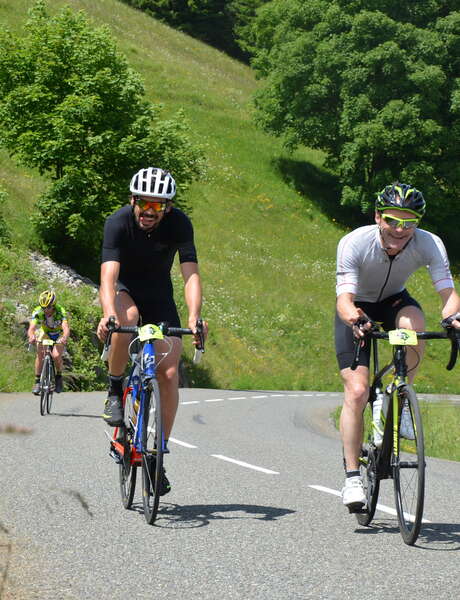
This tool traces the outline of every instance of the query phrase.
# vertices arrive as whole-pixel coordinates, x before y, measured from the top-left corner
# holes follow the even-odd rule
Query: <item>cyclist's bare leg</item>
[[[128,349],[131,339],[129,335],[121,334],[112,334],[111,345],[108,362],[109,368],[109,373],[114,376],[119,376],[123,375],[128,361]],[[139,317],[138,309],[130,295],[127,292],[123,291],[116,294],[116,315],[118,322],[121,326],[133,326],[137,325]]]
[[[64,344],[57,344],[53,346],[52,354],[56,368],[57,373],[61,373],[63,369],[63,355],[65,347]]]
[[[399,328],[411,329],[417,331],[425,331],[425,320],[423,312],[417,306],[408,306],[401,309],[398,313],[396,319],[396,326]],[[409,383],[413,383],[414,378],[424,354],[425,344],[424,340],[419,340],[418,346],[407,346],[406,360],[408,368],[408,379]]]
[[[35,374],[38,378],[40,376],[43,364],[44,354],[44,350],[43,345],[39,342],[37,340],[36,347],[35,368]]]
[[[344,385],[344,401],[340,419],[340,431],[342,439],[346,470],[351,471],[359,470],[359,457],[361,452],[363,435],[363,413],[368,400],[369,390],[369,368],[360,365],[354,372],[349,368],[341,369],[341,375]]]
[[[171,351],[158,366],[157,375],[160,391],[162,403],[163,423],[165,439],[169,439],[170,434],[173,426],[178,405],[179,397],[178,384],[179,386],[179,362],[182,351],[182,340],[176,336],[169,338],[173,345]],[[169,347],[165,342],[157,341],[155,347],[157,353],[167,352]]]

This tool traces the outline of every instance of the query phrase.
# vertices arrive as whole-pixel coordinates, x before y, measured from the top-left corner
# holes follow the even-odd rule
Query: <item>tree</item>
[[[36,225],[48,251],[57,258],[84,269],[99,253],[104,218],[127,201],[129,179],[136,170],[147,165],[158,165],[168,169],[175,175],[181,191],[199,173],[202,159],[201,151],[188,139],[188,127],[181,112],[169,120],[160,120],[160,108],[145,101],[143,85],[139,76],[128,65],[126,60],[118,51],[107,29],[92,27],[83,12],[75,13],[68,8],[51,18],[47,13],[45,3],[40,0],[32,8],[25,35],[16,37],[6,31],[0,32],[0,141],[19,162],[51,175],[52,185],[39,200]]]
[[[252,65],[265,84],[255,97],[259,124],[269,132],[284,136],[286,145],[292,148],[302,144],[325,151],[328,165],[338,173],[342,184],[342,204],[360,205],[366,211],[373,203],[375,193],[393,180],[409,181],[424,191],[429,205],[428,217],[440,231],[450,229],[444,215],[456,213],[458,191],[460,187],[460,31],[460,13],[454,10],[458,1],[424,0],[409,2],[390,0],[275,0],[262,7],[245,37],[246,47],[251,48],[254,55]]]

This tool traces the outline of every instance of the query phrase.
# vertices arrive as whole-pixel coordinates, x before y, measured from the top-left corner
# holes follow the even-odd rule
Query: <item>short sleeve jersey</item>
[[[37,306],[33,311],[31,319],[31,323],[42,329],[47,333],[56,334],[62,332],[62,323],[67,320],[67,314],[65,308],[58,304],[54,304],[54,313],[50,316],[47,316],[41,306]]]
[[[446,251],[443,243],[439,237],[425,230],[417,229],[403,250],[391,259],[381,245],[378,225],[370,225],[355,229],[340,240],[337,252],[337,281],[336,290],[337,296],[346,292],[354,294],[356,301],[377,302],[402,291],[409,277],[419,268],[424,266],[428,269],[434,286],[437,291],[454,286]]]
[[[176,208],[172,208],[170,212],[165,214],[157,227],[149,232],[141,230],[135,221],[132,207],[128,205],[123,207],[108,217],[105,224],[102,254],[102,263],[109,261],[116,261],[120,263],[119,281],[130,289],[137,290],[148,288],[154,293],[157,300],[169,300],[172,296],[173,291],[170,273],[176,253],[178,253],[180,262],[198,262],[194,242],[193,226],[188,216]]]

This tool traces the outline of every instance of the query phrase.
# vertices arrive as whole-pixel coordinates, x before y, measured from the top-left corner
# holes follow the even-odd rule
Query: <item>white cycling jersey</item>
[[[418,268],[424,266],[428,268],[434,287],[438,292],[445,288],[453,288],[454,284],[446,251],[443,243],[439,237],[423,229],[416,229],[412,237],[403,250],[393,257],[389,256],[382,246],[377,224],[358,228],[343,237],[339,243],[337,253],[337,281],[336,290],[337,296],[343,293],[355,294],[354,301],[377,302],[404,290],[408,279]]]

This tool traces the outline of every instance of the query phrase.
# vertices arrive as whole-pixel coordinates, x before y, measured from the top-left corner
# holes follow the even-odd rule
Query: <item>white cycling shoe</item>
[[[344,486],[342,490],[342,500],[344,505],[347,506],[350,512],[359,512],[363,510],[366,504],[366,498],[362,480],[360,476],[356,476],[352,477],[346,478]]]
[[[406,403],[403,407],[401,414],[400,427],[400,433],[401,437],[410,440],[415,440],[415,434],[411,415],[409,407]]]

